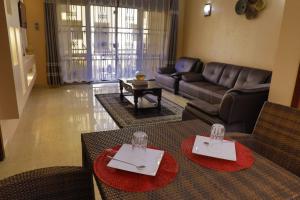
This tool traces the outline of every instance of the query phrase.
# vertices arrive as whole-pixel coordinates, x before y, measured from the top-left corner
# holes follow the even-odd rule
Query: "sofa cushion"
[[[195,98],[198,98],[199,96],[199,88],[205,86],[205,85],[209,85],[212,84],[204,81],[196,82],[190,82],[180,81],[179,86],[179,93],[182,94],[186,94]]]
[[[240,87],[251,86],[259,84],[265,83],[271,74],[271,72],[269,71],[264,70],[247,68],[243,68],[240,72],[237,80],[234,86],[235,87]]]
[[[181,76],[183,77],[180,78],[186,82],[196,82],[203,81],[203,77],[202,74],[198,73],[196,73],[190,72],[192,73],[187,73]]]
[[[218,104],[221,102],[224,95],[228,89],[222,86],[215,85],[213,84],[209,84],[211,85],[206,85],[199,88],[198,91],[199,98],[213,104]]]
[[[210,62],[212,63],[207,63],[202,73],[204,78],[208,81],[212,83],[213,83],[217,84],[222,74],[225,65],[224,63]]]
[[[175,66],[176,72],[189,72],[197,70],[199,70],[195,68],[200,67],[197,65],[200,65],[200,59],[194,58],[183,57],[179,59],[176,62]]]
[[[175,83],[175,79],[169,75],[167,74],[157,74],[156,77],[156,82],[160,85],[166,87],[168,88],[166,89],[172,89],[173,91]]]
[[[220,79],[218,83],[220,85],[228,88],[232,88],[234,85],[236,81],[238,76],[241,69],[242,68],[237,66],[231,65],[226,65],[224,69]]]
[[[217,85],[207,82],[203,81],[199,82],[190,82],[180,81],[179,88],[179,93],[184,95],[186,94],[193,97],[198,98],[213,104],[217,104],[220,103],[224,95],[228,89],[222,86]]]
[[[207,114],[211,115],[212,116],[218,116],[219,112],[219,104],[211,104],[205,101],[198,99],[199,100],[194,100],[187,103],[187,105],[193,107],[206,113]]]

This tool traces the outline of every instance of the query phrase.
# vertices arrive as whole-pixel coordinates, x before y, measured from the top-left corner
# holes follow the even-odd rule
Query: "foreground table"
[[[183,199],[300,199],[300,178],[294,175],[270,161],[255,153],[254,154],[256,160],[252,168],[237,172],[230,173],[218,172],[198,166],[183,155],[180,149],[181,141],[191,135],[209,131],[210,127],[198,120],[189,121],[165,124],[155,126],[128,128],[119,130],[96,133],[82,134],[82,146],[83,164],[92,174],[93,170],[93,162],[99,153],[105,149],[110,148],[116,145],[130,142],[133,132],[140,130],[145,131],[149,137],[149,144],[167,151],[173,155],[179,164],[180,170],[174,182],[163,188],[152,192],[140,193],[128,193],[110,187],[102,183],[96,178],[97,184],[103,199],[135,199],[139,200],[144,199],[153,199],[157,200],[166,199],[170,200]]]

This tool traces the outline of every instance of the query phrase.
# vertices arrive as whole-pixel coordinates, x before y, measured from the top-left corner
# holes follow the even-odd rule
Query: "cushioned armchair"
[[[251,135],[239,133],[235,133],[229,135],[232,139],[237,140],[263,156],[293,173],[300,177],[300,110],[277,104],[275,104],[267,101],[264,105],[257,121],[254,129]]]
[[[175,66],[159,68],[157,72],[157,74],[155,78],[157,83],[163,87],[165,89],[172,91],[176,94],[177,94],[180,80],[182,75],[191,72],[200,73],[202,70],[202,63],[200,59],[194,58],[183,57],[179,59],[178,59],[175,65]]]
[[[183,113],[183,120],[188,120],[192,119],[199,118],[207,123],[211,125],[215,123],[219,123],[224,124],[227,131],[238,131],[247,133],[251,133],[255,124],[256,120],[263,105],[266,100],[267,102],[269,91],[269,84],[260,84],[255,86],[243,87],[239,87],[228,90],[225,94],[220,104],[218,103],[213,104],[206,101],[200,99],[191,101],[188,103]]]
[[[26,172],[12,176],[0,181],[0,200],[90,200],[94,199],[93,184],[91,176],[87,171],[80,167],[50,167]]]

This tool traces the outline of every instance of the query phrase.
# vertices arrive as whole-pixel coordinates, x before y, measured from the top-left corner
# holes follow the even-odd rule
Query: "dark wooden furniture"
[[[140,108],[138,105],[138,100],[148,94],[149,94],[153,95],[157,97],[157,103],[156,107],[160,112],[161,108],[161,105],[162,89],[159,85],[157,85],[155,81],[148,81],[148,85],[142,86],[136,86],[132,84],[132,80],[124,79],[119,79],[120,93],[120,98],[123,102],[124,98],[124,96],[123,89],[124,89],[133,95],[134,99],[134,106],[135,112],[139,112],[137,111],[144,108],[140,106]]]
[[[51,167],[49,168],[37,169],[32,171],[26,172],[9,177],[0,181],[0,200],[48,200],[52,199],[59,200],[93,200],[94,198],[93,182],[90,175],[88,171],[87,171],[81,167]]]
[[[96,178],[97,184],[103,199],[107,199],[111,200],[116,199],[136,199],[141,200],[148,199],[159,200],[170,199],[174,200],[191,199],[281,199],[295,199],[300,198],[300,178],[266,158],[254,152],[255,162],[253,166],[249,169],[231,173],[218,172],[198,166],[183,155],[180,148],[182,140],[192,135],[200,134],[209,131],[210,127],[199,120],[195,120],[144,127],[135,127],[118,130],[95,133],[82,134],[82,146],[83,164],[86,169],[93,173],[93,162],[99,153],[108,148],[125,143],[130,143],[132,135],[135,131],[141,130],[147,132],[149,139],[149,145],[155,146],[172,154],[177,161],[180,167],[179,173],[174,181],[165,187],[151,192],[139,193],[130,193],[121,191],[113,188],[106,185]]]
[[[3,161],[5,157],[5,153],[3,141],[1,127],[0,128],[0,161]]]
[[[298,73],[296,81],[296,83],[293,96],[292,105],[291,105],[292,107],[300,109],[300,64],[299,66]]]

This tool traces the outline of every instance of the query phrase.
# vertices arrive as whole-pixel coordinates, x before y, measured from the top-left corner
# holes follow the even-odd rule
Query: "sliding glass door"
[[[92,63],[93,81],[112,81],[122,77],[128,78],[133,77],[138,67],[139,54],[143,42],[140,36],[143,31],[141,28],[142,24],[139,24],[140,21],[137,9],[123,8],[99,6],[91,6],[90,18],[91,24],[91,42],[92,52],[91,50]]]
[[[116,17],[115,12],[116,8],[114,7],[95,6],[91,6],[90,18],[91,24],[91,44],[92,74],[92,78],[94,82],[101,81],[114,80],[118,78],[118,72],[117,68],[118,64],[117,60],[116,35],[115,30],[116,32]]]
[[[143,50],[143,35],[145,22],[143,12],[139,12],[138,9],[91,5],[87,6],[70,5],[63,8],[64,12],[61,12],[62,26],[59,30],[60,40],[63,44],[61,49],[62,61],[62,65],[64,65],[66,70],[70,70],[69,67],[73,68],[73,73],[69,73],[67,79],[74,80],[79,82],[84,81],[91,81],[95,82],[108,81],[114,81],[121,77],[126,78],[133,77],[136,71],[140,69],[142,64]]]
[[[171,27],[176,27],[176,8],[172,8],[171,2],[176,0],[99,0],[95,1],[59,0],[56,7],[57,9],[58,41],[60,61],[61,75],[63,82],[69,83],[78,82],[91,82],[114,81],[121,77],[126,78],[134,77],[136,70],[142,70],[147,74],[149,78],[153,78],[157,67],[172,65],[174,61],[176,38],[176,32],[172,31]]]
[[[89,28],[87,24],[86,15],[87,11],[86,6],[74,5],[68,5],[62,4],[57,7],[58,11],[58,39],[59,43],[60,65],[62,77],[63,81],[68,83],[75,82],[81,82],[86,81],[87,83],[90,79],[89,66],[89,61],[88,57],[89,49],[88,36]]]

